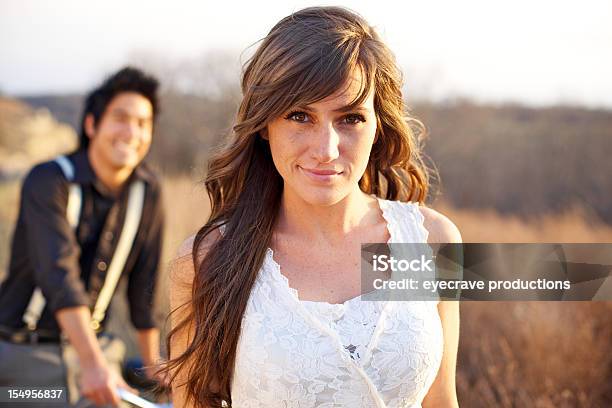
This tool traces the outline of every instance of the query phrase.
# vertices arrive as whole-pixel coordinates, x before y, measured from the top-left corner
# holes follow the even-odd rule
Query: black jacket
[[[59,327],[53,313],[61,309],[81,305],[93,307],[104,282],[105,274],[117,244],[125,216],[129,189],[125,187],[118,196],[113,196],[96,177],[90,164],[86,151],[82,150],[67,156],[75,168],[74,182],[80,184],[83,198],[78,228],[74,231],[68,223],[66,216],[69,183],[58,165],[53,161],[43,163],[34,167],[25,178],[22,189],[19,215],[13,238],[8,276],[0,287],[0,325],[16,328],[24,327],[23,316],[35,286],[40,287],[47,301],[37,328],[59,334]],[[145,200],[140,225],[122,275],[128,279],[127,291],[131,320],[138,330],[155,327],[152,305],[160,258],[163,228],[163,213],[160,184],[156,176],[142,163],[133,173],[130,180],[137,177],[145,182]]]

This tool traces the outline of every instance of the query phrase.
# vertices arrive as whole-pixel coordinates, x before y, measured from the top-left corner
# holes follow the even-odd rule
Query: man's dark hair
[[[120,70],[105,80],[100,86],[89,93],[86,99],[81,121],[79,149],[86,149],[89,144],[89,138],[86,133],[85,128],[85,119],[88,114],[92,114],[94,119],[94,124],[97,126],[107,107],[116,95],[125,92],[134,92],[139,94],[148,99],[152,105],[154,118],[156,118],[159,109],[157,91],[159,84],[158,80],[153,76],[133,67],[128,66]]]

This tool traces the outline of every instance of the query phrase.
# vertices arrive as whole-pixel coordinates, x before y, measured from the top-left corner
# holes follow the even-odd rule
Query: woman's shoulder
[[[176,255],[175,260],[178,260],[183,259],[187,257],[191,257],[193,250],[193,246],[195,239],[196,235],[194,234],[189,237],[182,242],[177,251]]]
[[[379,199],[384,214],[386,213],[391,222],[401,222],[407,214],[411,214],[411,222],[416,222],[416,228],[428,243],[458,243],[462,242],[461,235],[456,225],[445,215],[431,208],[419,203],[420,202]]]
[[[414,204],[423,216],[423,225],[429,233],[428,242],[431,243],[462,243],[462,238],[460,232],[456,225],[445,215],[429,207],[415,203]]]
[[[179,247],[176,255],[171,264],[170,270],[171,272],[171,279],[173,283],[180,283],[187,284],[192,282],[195,273],[193,252],[196,235],[194,234],[183,241],[183,242]],[[202,241],[198,247],[196,260],[201,260],[218,239],[220,236],[218,229],[213,229]]]
[[[198,248],[198,257],[205,254],[214,244],[220,237],[221,235],[218,228],[215,228],[208,234],[204,237],[200,244]],[[182,259],[186,257],[191,258],[193,253],[196,234],[194,234],[183,241],[183,243],[178,247],[176,259]]]

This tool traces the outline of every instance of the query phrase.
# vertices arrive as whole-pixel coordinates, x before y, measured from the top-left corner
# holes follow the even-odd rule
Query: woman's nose
[[[330,162],[338,158],[339,156],[339,150],[340,136],[332,124],[322,124],[316,135],[313,139],[315,143],[313,147],[313,155],[316,160],[321,163]]]

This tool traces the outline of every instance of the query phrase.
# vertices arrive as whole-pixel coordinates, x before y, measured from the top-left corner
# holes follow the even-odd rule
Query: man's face
[[[89,114],[85,122],[85,128],[90,141],[89,146],[90,154],[96,156],[98,161],[116,170],[133,169],[141,162],[149,150],[152,138],[153,122],[153,107],[149,100],[140,94],[132,92],[125,92],[117,95],[111,100],[102,116],[96,125],[94,125],[93,116]]]

